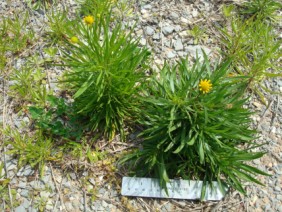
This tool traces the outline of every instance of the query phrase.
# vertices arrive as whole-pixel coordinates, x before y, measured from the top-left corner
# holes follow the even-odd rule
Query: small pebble
[[[153,39],[156,40],[160,40],[160,33],[156,33],[153,35]]]
[[[30,202],[25,198],[23,198],[23,201],[21,205],[25,208],[28,208],[30,206]]]
[[[25,189],[22,189],[21,193],[20,193],[22,197],[29,198],[29,190]]]
[[[192,17],[194,17],[194,18],[198,16],[198,11],[197,10],[193,10],[192,13]]]
[[[174,30],[175,29],[171,26],[167,26],[163,27],[163,30],[162,31],[164,35],[168,35],[172,33]]]
[[[26,210],[24,206],[21,205],[19,206],[16,208],[15,207],[15,212],[26,212]]]
[[[171,12],[169,16],[171,18],[169,19],[176,20],[180,17],[179,16],[177,13],[173,12]]]
[[[282,201],[282,195],[280,195],[282,194],[278,195],[277,194],[276,199]]]
[[[147,10],[148,10],[152,9],[152,5],[148,4],[146,5],[144,5],[143,8]]]
[[[281,205],[277,207],[277,211],[280,212],[282,212],[282,205]]]
[[[140,40],[140,44],[144,46],[147,44],[145,43],[147,43],[145,38],[141,38]]]
[[[279,186],[275,186],[274,189],[276,191],[281,191],[281,188]]]
[[[171,59],[175,57],[176,55],[172,52],[174,51],[169,51],[166,55],[168,59]]]
[[[152,27],[148,26],[145,28],[145,34],[149,36],[152,36],[154,33],[154,29]]]
[[[174,48],[176,51],[180,51],[183,50],[183,45],[181,39],[177,39],[175,43],[174,44]]]

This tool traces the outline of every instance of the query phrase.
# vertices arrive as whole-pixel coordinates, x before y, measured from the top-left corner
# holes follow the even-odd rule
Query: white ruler
[[[125,177],[123,176],[121,194],[124,196],[137,196],[142,197],[163,198],[186,199],[200,199],[202,185],[202,181],[184,180],[178,179],[180,180],[170,180],[170,183],[167,183],[168,195],[166,194],[165,190],[160,188],[159,181],[158,179],[150,178]],[[220,190],[217,182],[213,182],[214,189],[212,189],[208,186],[206,190],[206,194],[204,200],[221,200],[225,195],[228,189],[229,188],[225,187],[223,192]]]

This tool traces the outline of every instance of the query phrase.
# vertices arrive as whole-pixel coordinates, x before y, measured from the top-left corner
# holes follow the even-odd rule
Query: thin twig
[[[163,38],[163,20],[161,12],[161,7],[159,7],[160,22],[160,30],[161,44],[161,52],[163,52],[164,43]]]
[[[124,209],[124,207],[119,203],[121,202],[112,201],[114,200],[106,198],[99,196],[101,195],[95,195],[96,198],[100,200],[103,200],[110,203],[111,204],[115,205],[117,207]],[[94,195],[92,193],[88,195]]]
[[[109,145],[109,142],[107,142],[105,143],[98,148],[101,150],[102,150],[107,146]]]
[[[269,151],[272,156],[280,163],[282,163],[282,161],[281,157],[280,157],[273,152]]]
[[[3,203],[3,211],[5,211],[5,206],[6,208],[4,196],[2,199]]]
[[[51,84],[50,73],[49,73],[47,65],[45,61],[46,61],[46,59],[43,52],[44,52],[43,49],[44,46],[42,45],[40,48],[40,52],[42,59],[43,57],[44,65],[44,70],[46,74],[47,80],[46,78],[49,88],[50,91],[51,89]]]
[[[127,147],[117,149],[112,151],[109,151],[110,155],[111,154],[123,151],[124,150],[132,148],[137,148],[140,143],[142,143],[142,141],[134,143],[131,144],[127,143],[120,144],[125,146]],[[114,143],[117,144],[119,144],[119,142]]]
[[[197,23],[201,22],[205,20],[204,18],[201,18],[191,23],[191,25],[195,25]]]
[[[273,111],[273,115],[271,119],[270,125],[272,128],[275,119],[278,112],[279,107],[280,97],[281,96],[277,95],[277,100],[275,110]]]
[[[3,105],[2,118],[2,124],[4,130],[6,127],[5,117],[6,113],[6,101],[5,86],[6,82],[5,84],[5,80],[3,77],[3,87],[2,87],[4,103]],[[3,145],[3,149],[4,153],[3,151],[4,155],[3,153],[4,159],[4,166],[6,177],[6,178],[10,178],[8,176],[8,171],[6,161],[6,147],[7,146]],[[8,184],[8,188],[9,198],[11,206],[11,210],[12,212],[14,211],[13,204],[13,199],[12,197],[10,184]],[[2,140],[4,141],[4,134]]]
[[[273,101],[272,99],[269,103],[261,116],[261,118],[264,118],[265,115],[268,110],[271,106],[273,102]]]
[[[172,199],[172,203],[176,205],[181,208],[182,208],[186,207],[182,205],[177,202],[176,200]]]
[[[218,209],[222,206],[223,202],[221,201],[219,201],[211,211],[211,212],[215,212],[219,210]]]
[[[131,143],[134,141],[127,141],[130,143],[120,142],[116,141],[118,142],[113,142],[110,144],[115,144],[120,145],[133,147],[139,145],[141,143],[143,142],[139,142]]]
[[[115,154],[113,153],[121,152],[125,150],[133,148],[132,146],[128,146],[130,147],[121,148],[113,151],[109,151],[110,154]]]
[[[83,195],[84,199],[83,197],[84,205],[84,212],[88,211],[87,210],[87,204],[86,193],[86,189],[87,188],[83,187]]]
[[[165,205],[169,203],[169,201],[164,202],[162,205],[161,203],[160,209],[165,206]]]
[[[51,172],[51,175],[55,185],[55,187],[58,193],[61,204],[63,208],[63,209],[67,209],[66,208],[64,205],[63,199],[60,191],[61,190],[63,178],[62,179],[60,184],[60,188],[58,188],[53,172],[52,166],[50,162],[49,164]],[[56,207],[58,201],[58,197],[54,205],[53,210],[54,211]]]
[[[140,205],[144,205],[146,210],[149,212],[151,211],[148,204],[142,199],[144,198],[137,198],[137,200],[142,204]]]

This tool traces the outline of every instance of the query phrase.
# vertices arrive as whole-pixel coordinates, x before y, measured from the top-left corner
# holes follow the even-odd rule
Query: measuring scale
[[[185,199],[200,199],[201,195],[201,192],[203,181],[185,180],[179,179],[175,180],[171,180],[167,184],[168,196],[164,189],[160,189],[159,180],[154,178],[149,178],[127,177],[123,177],[121,194],[124,196],[153,197],[151,198],[162,198]],[[212,183],[213,187],[207,186],[205,195],[204,200],[221,200],[225,195],[228,189],[226,186],[223,186],[223,191],[221,191],[217,182],[213,181]]]

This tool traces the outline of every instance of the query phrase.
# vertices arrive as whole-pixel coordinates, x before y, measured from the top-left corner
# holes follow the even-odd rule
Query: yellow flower
[[[90,25],[92,25],[94,22],[94,17],[90,15],[86,16],[85,16],[83,20],[84,20],[85,24]]]
[[[79,40],[78,39],[76,36],[74,36],[70,38],[70,42],[76,44],[74,43],[78,43]]]
[[[210,92],[211,88],[212,90],[212,85],[210,81],[210,80],[203,79],[205,80],[200,80],[199,86],[200,92],[201,90],[204,94]]]

